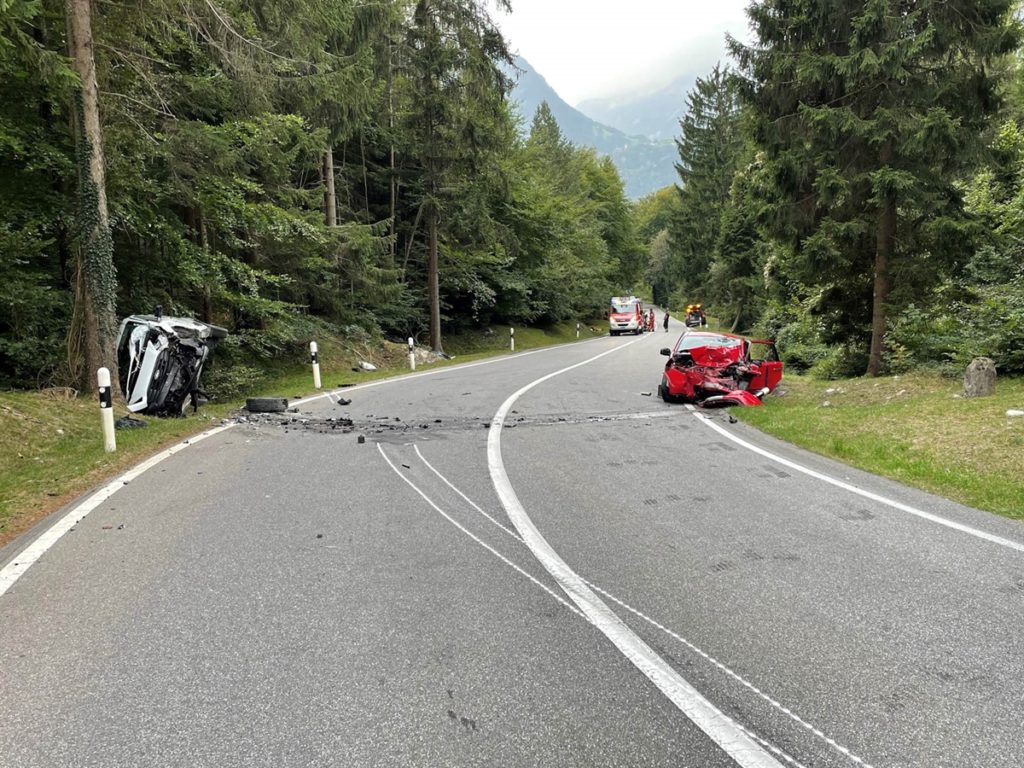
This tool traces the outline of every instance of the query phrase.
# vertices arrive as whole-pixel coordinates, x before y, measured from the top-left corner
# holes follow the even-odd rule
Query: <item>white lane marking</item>
[[[83,502],[67,512],[55,523],[16,556],[4,567],[0,570],[0,596],[10,589],[13,585],[31,566],[71,528],[125,485],[159,462],[202,440],[234,427],[235,423],[230,423],[193,436],[151,457],[132,468],[91,495]]]
[[[595,584],[584,578],[580,577],[587,585],[683,645],[738,682],[774,708],[788,717],[831,747],[857,764],[869,768],[873,768],[870,764],[805,720],[717,659],[674,631]],[[519,543],[526,544],[516,532],[504,525],[483,509],[452,483],[423,456],[418,446],[414,446],[414,451],[420,459],[431,471],[475,510]],[[787,761],[800,765],[787,755]],[[755,734],[748,734],[759,740]]]
[[[441,367],[418,373],[412,373],[399,376],[383,378],[354,386],[334,389],[330,391],[300,399],[289,404],[297,406],[325,398],[330,399],[332,395],[339,396],[346,392],[356,391],[391,383],[407,381],[448,372],[459,371],[492,364],[520,359],[527,356],[608,339],[605,335],[590,339],[551,345],[518,353],[502,354],[484,360]]]
[[[867,490],[797,463],[766,450],[732,434],[703,414],[695,413],[695,417],[707,426],[733,442],[749,450],[784,466],[849,492],[940,525],[1013,550],[1024,553],[1024,543],[1008,539],[940,516]]]
[[[377,447],[380,454],[394,472],[436,511],[454,526],[503,562],[511,567],[541,588],[573,613],[582,617],[581,612],[554,591],[471,532],[454,519],[430,499],[424,492],[402,473],[397,468],[384,451],[382,445],[378,443]]]
[[[192,444],[235,426],[234,422],[199,434],[145,460],[97,491],[84,501],[69,511],[23,550],[13,557],[9,563],[0,570],[0,597],[4,594],[25,572],[33,564],[71,528],[128,482],[158,463]],[[515,359],[572,345],[602,340],[609,337],[598,337],[581,342],[572,342],[544,347],[513,355],[507,355],[471,363],[448,366],[416,374],[381,379],[361,385],[333,390],[317,395],[293,401],[291,405],[297,406],[345,392],[364,389],[397,381],[404,381],[450,371],[455,371]]]
[[[517,496],[505,470],[501,454],[501,431],[505,419],[517,399],[536,386],[554,377],[587,364],[639,341],[643,336],[634,341],[541,377],[518,390],[506,399],[494,416],[488,440],[488,461],[492,482],[509,518],[529,549],[592,623],[685,715],[742,768],[781,768],[781,764],[740,726],[717,708],[656,653],[603,602],[564,561],[543,537],[527,514]]]

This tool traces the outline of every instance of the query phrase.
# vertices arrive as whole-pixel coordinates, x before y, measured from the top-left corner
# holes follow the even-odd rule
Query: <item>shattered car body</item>
[[[117,347],[120,385],[130,411],[160,416],[176,416],[182,414],[187,406],[198,407],[200,394],[199,380],[214,343],[228,336],[225,329],[189,318],[167,317],[156,315],[131,315],[121,322]]]
[[[703,407],[754,406],[761,405],[763,397],[776,388],[781,379],[783,367],[774,342],[766,340],[750,340],[738,335],[701,331],[688,331],[683,334],[672,349],[664,348],[660,353],[668,357],[658,392],[666,402],[676,401],[691,402]]]

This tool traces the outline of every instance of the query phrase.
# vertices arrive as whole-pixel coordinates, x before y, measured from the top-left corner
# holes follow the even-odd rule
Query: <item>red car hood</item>
[[[697,347],[687,350],[691,356],[695,364],[703,367],[722,368],[739,362],[742,349],[741,344],[733,347],[727,347],[709,346]]]

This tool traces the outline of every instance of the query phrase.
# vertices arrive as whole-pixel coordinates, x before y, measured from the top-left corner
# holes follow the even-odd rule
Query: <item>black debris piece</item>
[[[356,441],[360,444],[364,444],[366,441],[366,439],[364,435],[359,435]]]
[[[343,398],[339,397],[337,401],[337,405],[345,406],[349,405],[353,402],[351,399]]]
[[[147,422],[133,417],[129,415],[127,415],[120,418],[115,421],[115,429],[124,429],[143,428],[148,426]]]

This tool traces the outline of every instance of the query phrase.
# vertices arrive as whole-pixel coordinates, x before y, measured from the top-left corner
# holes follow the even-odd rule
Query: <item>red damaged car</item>
[[[756,406],[762,404],[762,398],[776,388],[782,377],[783,364],[773,341],[747,339],[738,335],[700,331],[688,331],[683,334],[672,349],[662,348],[661,354],[669,357],[658,392],[666,402],[679,401],[694,403],[703,407],[724,407],[736,405]]]

